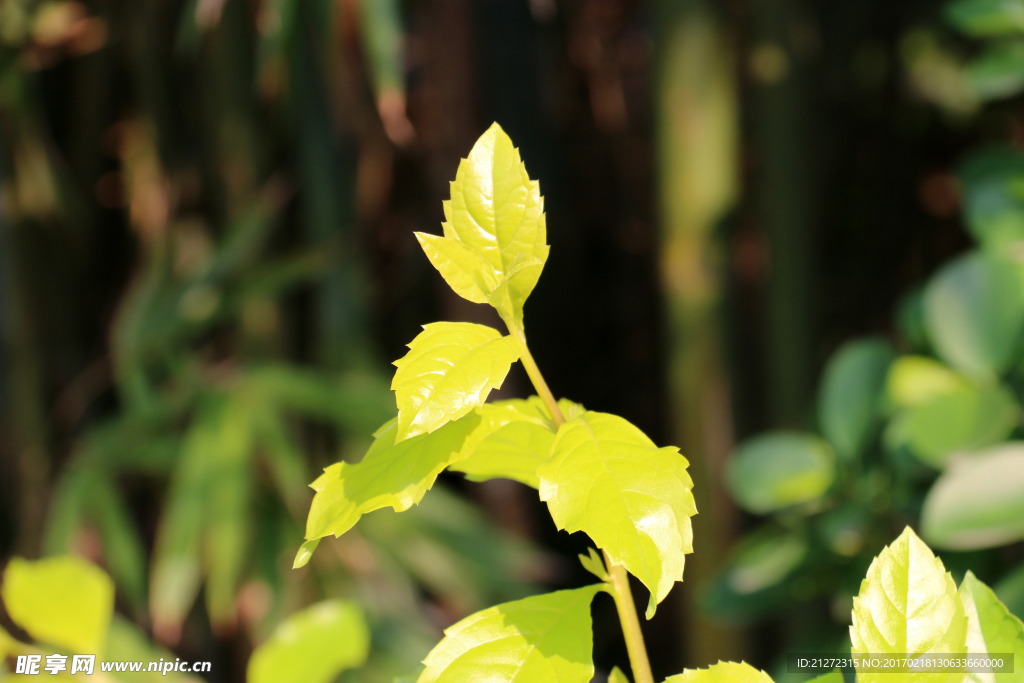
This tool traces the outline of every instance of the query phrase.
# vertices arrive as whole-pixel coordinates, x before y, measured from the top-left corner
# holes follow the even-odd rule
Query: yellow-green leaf
[[[490,391],[500,387],[513,362],[519,358],[519,342],[508,336],[502,337],[498,331],[486,326],[469,323],[442,322],[425,325],[422,332],[409,345],[410,353],[393,363],[397,368],[391,387],[396,393],[399,413],[395,441],[399,442],[416,435],[432,432],[449,421],[458,419],[483,404]]]
[[[616,666],[610,671],[608,678],[608,683],[629,683],[628,677],[624,674],[620,668]]]
[[[929,653],[958,654],[966,652],[967,621],[963,602],[950,575],[945,571],[942,563],[908,526],[903,533],[874,559],[854,603],[850,631],[853,653],[901,654],[914,655]],[[858,680],[864,683],[944,683],[964,674],[907,672],[903,673],[880,673],[858,672]]]
[[[114,587],[112,581],[102,570],[82,558],[70,555],[53,557],[37,561],[29,561],[16,557],[9,562],[3,574],[3,585],[0,589],[7,612],[13,621],[34,639],[79,653],[98,654],[103,652],[114,604]]]
[[[536,472],[539,465],[547,458],[555,436],[553,425],[539,398],[535,396],[528,400],[516,399],[486,404],[477,409],[482,423],[467,437],[462,450],[463,457],[451,466],[452,470],[465,473],[469,479],[479,481],[495,478],[510,478],[538,489],[539,482]]]
[[[687,669],[683,673],[667,678],[664,683],[772,683],[772,679],[763,671],[757,669],[743,662],[720,662],[705,669],[699,669],[695,670]]]
[[[557,527],[569,532],[584,531],[608,554],[612,562],[623,566],[652,592],[646,615],[652,616],[656,606],[669,592],[676,581],[682,580],[685,553],[692,552],[692,533],[690,517],[697,513],[691,491],[692,482],[686,470],[688,463],[675,447],[659,448],[635,426],[618,416],[587,411],[560,427],[551,450],[551,457],[539,467],[540,497],[546,502]]]
[[[472,615],[445,630],[445,637],[428,655],[424,662],[426,668],[417,683],[474,683],[485,680],[492,683],[589,683],[594,674],[590,607],[592,599],[604,586],[599,584],[581,588],[540,595],[495,606]]]
[[[496,272],[490,262],[476,250],[456,239],[424,233],[416,232],[416,237],[431,263],[439,272],[455,293],[475,303],[488,303],[488,297],[498,284]]]
[[[397,424],[393,419],[376,433],[376,439],[361,462],[354,464],[342,462],[329,466],[311,486],[316,492],[307,521],[306,538],[310,541],[331,534],[339,536],[352,527],[364,513],[390,506],[399,513],[418,503],[433,484],[438,474],[459,454],[465,439],[479,425],[480,419],[475,413],[449,423],[431,434],[423,434],[395,443]]]
[[[972,655],[985,656],[998,653],[1012,653],[1015,660],[1014,672],[1010,673],[967,673],[963,683],[1021,683],[1024,679],[1024,669],[1021,665],[1024,660],[1024,624],[1001,603],[991,588],[976,578],[972,572],[968,571],[958,591],[963,601],[968,622],[967,635],[967,651]]]
[[[844,683],[844,678],[841,669],[834,669],[834,670],[816,677],[806,683]]]
[[[499,125],[493,124],[478,140],[467,158],[461,162],[451,189],[451,199],[444,202],[445,221],[443,228],[445,238],[460,243],[481,258],[473,258],[469,252],[432,240],[420,240],[431,261],[458,294],[472,301],[481,302],[482,294],[498,309],[503,318],[521,323],[523,305],[536,283],[548,255],[545,218],[538,182],[530,179],[516,149]]]
[[[289,617],[279,625],[269,639],[255,650],[248,664],[247,683],[327,683],[334,680],[340,671],[361,666],[369,653],[369,631],[361,609],[353,602],[341,600],[326,600]]]
[[[896,405],[903,407],[915,407],[926,404],[936,398],[953,393],[968,385],[966,379],[939,362],[923,356],[907,355],[899,358],[891,365],[887,380],[887,387],[890,398]]]

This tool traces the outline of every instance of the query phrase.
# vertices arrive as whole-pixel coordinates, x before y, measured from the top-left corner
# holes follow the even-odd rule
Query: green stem
[[[655,683],[626,571],[623,567],[612,563],[608,555],[604,552],[604,558],[609,576],[607,583],[608,589],[615,602],[624,636],[633,674],[634,683]],[[548,409],[557,428],[566,421],[552,393],[529,350],[523,330],[514,321],[504,320],[511,335],[519,341],[521,346],[521,360],[534,387]]]
[[[625,640],[635,683],[655,683],[628,579],[626,571],[622,566],[613,564],[605,551],[604,558],[609,575],[608,584],[617,609]]]
[[[548,409],[557,428],[565,422],[564,416],[561,412],[556,399],[548,386],[528,348],[524,332],[520,327],[513,322],[506,320],[505,322],[512,336],[520,342],[521,348],[521,361],[532,383]]]

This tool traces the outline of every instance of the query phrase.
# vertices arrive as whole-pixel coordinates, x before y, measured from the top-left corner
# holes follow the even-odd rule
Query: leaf
[[[587,571],[603,581],[609,581],[609,576],[603,560],[593,547],[588,548],[588,555],[577,555],[582,565]]]
[[[1024,539],[1024,443],[1015,442],[955,460],[930,489],[925,499],[921,515],[922,531],[928,541],[938,547],[959,550],[994,547]]]
[[[824,435],[835,448],[839,455],[848,460],[858,456],[866,446],[880,417],[880,402],[885,386],[888,369],[896,354],[888,342],[877,339],[866,339],[852,342],[844,346],[831,358],[824,374],[819,407],[819,418]]]
[[[774,586],[780,583],[802,564],[809,551],[807,540],[800,534],[789,532],[768,531],[770,533],[757,533],[741,541],[736,548],[736,555],[726,574],[730,589],[740,595],[752,594]]]
[[[732,662],[720,662],[705,669],[686,669],[683,673],[667,678],[664,683],[772,683],[772,679],[763,671],[756,669],[748,664],[742,662],[738,663]]]
[[[308,563],[319,544],[321,539],[317,538],[312,540],[303,542],[300,547],[293,562],[293,569],[301,568]]]
[[[915,655],[928,653],[959,654],[966,652],[967,621],[963,603],[950,576],[928,547],[908,528],[873,560],[854,603],[850,633],[853,654],[898,654]],[[924,683],[961,680],[964,674],[930,673],[871,673],[858,671],[858,681],[865,683]]]
[[[938,397],[911,410],[907,415],[905,424],[907,443],[918,458],[937,468],[943,468],[952,454],[961,451],[978,449],[1001,442],[1012,432],[1018,422],[1020,409],[1009,390],[999,387],[977,387],[966,385],[948,394]]]
[[[844,678],[841,669],[834,669],[833,671],[823,674],[812,679],[805,683],[844,683]]]
[[[831,487],[835,476],[835,455],[828,444],[816,436],[793,432],[774,432],[746,441],[730,456],[726,466],[726,482],[733,497],[740,506],[751,512],[762,514],[818,499]]]
[[[540,595],[498,605],[470,616],[445,630],[445,637],[428,655],[424,662],[426,668],[417,683],[469,683],[485,680],[495,683],[588,683],[594,674],[590,607],[593,597],[604,588],[601,584]]]
[[[419,233],[417,237],[431,261],[457,294],[477,303],[490,302],[504,319],[522,327],[522,307],[537,282],[549,251],[546,241],[546,224],[538,182],[530,179],[516,149],[504,131],[495,122],[478,140],[467,158],[462,160],[451,188],[451,199],[444,202],[445,221],[443,225],[444,239]]]
[[[174,661],[175,656],[168,650],[153,644],[140,630],[135,624],[115,614],[110,625],[107,644],[103,658],[107,661],[138,661],[155,662],[162,658],[166,661]],[[202,683],[202,678],[183,673],[171,671],[165,673],[161,671],[148,672],[144,670],[137,673],[124,672],[112,674],[115,680],[133,683],[157,683],[161,682],[172,683]],[[99,671],[98,664],[95,671]]]
[[[1024,614],[1024,563],[1020,563],[998,582],[994,588],[995,593],[1012,614],[1019,617]]]
[[[146,589],[146,554],[143,542],[133,521],[133,517],[120,493],[106,476],[91,477],[90,503],[95,515],[103,545],[103,556],[106,564],[118,585],[133,606],[137,608],[144,604]]]
[[[1006,35],[1024,32],[1024,2],[1020,0],[959,0],[947,6],[946,12],[948,20],[966,34],[977,37]]]
[[[1024,155],[1010,148],[996,147],[972,155],[959,174],[964,193],[964,219],[971,233],[984,248],[995,254],[1019,253],[1020,246],[1024,243],[1024,194],[1021,187],[1024,176]],[[973,69],[977,69],[986,62],[974,64]]]
[[[690,517],[696,513],[687,461],[675,447],[658,448],[647,436],[623,418],[609,414],[587,411],[559,428],[548,460],[538,468],[541,500],[546,502],[557,527],[571,533],[582,530],[607,554],[613,563],[624,567],[646,585],[652,595],[646,612],[649,619],[676,581],[682,580],[685,553],[692,552],[692,533]]]
[[[989,100],[1010,97],[1024,89],[1024,40],[1000,41],[991,46],[969,64],[968,75],[974,90],[979,98]]]
[[[1001,603],[992,589],[976,578],[972,572],[968,570],[958,591],[964,604],[968,623],[967,634],[967,651],[973,655],[983,656],[999,653],[1012,653],[1016,662],[1024,662],[1024,624],[1007,610],[1006,606]],[[964,683],[1021,683],[1024,679],[1024,670],[1015,665],[1013,673],[966,673]]]
[[[420,434],[432,432],[451,420],[456,420],[482,404],[491,390],[500,387],[513,362],[519,358],[519,342],[508,336],[502,337],[498,331],[486,326],[469,323],[442,322],[425,325],[422,332],[408,345],[410,353],[393,363],[397,368],[391,387],[396,393],[399,414],[396,443]]]
[[[77,556],[65,555],[34,561],[28,561],[18,557],[11,559],[4,572],[0,591],[8,614],[13,622],[26,631],[33,639],[75,652],[99,654],[103,652],[114,604],[114,587],[109,577],[95,565]]]
[[[607,683],[630,683],[628,678],[619,667],[615,666],[608,675]]]
[[[553,424],[540,399],[535,396],[528,400],[516,399],[485,404],[476,410],[482,422],[467,438],[462,449],[461,458],[451,466],[452,470],[465,473],[470,480],[479,481],[495,478],[509,478],[539,489],[537,468],[548,457],[555,435]]]
[[[376,439],[361,462],[354,464],[342,462],[331,466],[311,485],[316,491],[307,522],[306,537],[309,541],[331,534],[340,536],[353,526],[363,514],[389,506],[399,513],[418,503],[433,484],[439,474],[459,453],[466,438],[480,422],[479,415],[471,414],[448,424],[431,434],[423,434],[395,443],[397,420],[388,421],[375,435]]]
[[[933,359],[921,356],[908,355],[899,357],[890,368],[887,381],[888,394],[894,404],[904,407],[915,407],[925,404],[935,398],[953,393],[969,384],[964,378]]]
[[[369,630],[360,607],[355,602],[340,600],[326,600],[292,615],[279,624],[270,638],[255,650],[248,664],[247,683],[329,683],[343,670],[361,666],[369,654],[370,640]]]
[[[925,311],[929,334],[940,357],[955,368],[972,377],[992,378],[1010,366],[1017,350],[1024,324],[1024,296],[1019,269],[1012,264],[979,252],[972,252],[945,266],[929,283],[925,292]]]
[[[488,303],[488,297],[497,285],[497,276],[493,267],[481,253],[455,239],[416,231],[415,235],[431,263],[441,274],[447,283],[456,294],[474,303]]]

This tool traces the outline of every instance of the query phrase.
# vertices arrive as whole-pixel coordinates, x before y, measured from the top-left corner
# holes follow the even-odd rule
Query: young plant
[[[617,415],[589,411],[566,399],[556,400],[528,348],[522,307],[538,281],[549,252],[539,183],[529,178],[516,148],[496,123],[482,135],[459,168],[444,210],[443,236],[416,233],[428,258],[455,292],[472,302],[492,305],[506,326],[507,336],[488,326],[462,322],[432,322],[409,345],[410,352],[398,361],[393,383],[399,414],[374,433],[375,440],[361,462],[332,464],[311,486],[316,492],[308,518],[305,542],[295,560],[296,568],[308,562],[321,537],[346,533],[366,513],[388,506],[400,512],[419,502],[445,468],[461,472],[473,480],[507,477],[537,488],[559,530],[586,532],[599,550],[580,560],[601,583],[502,604],[472,615],[447,630],[445,639],[427,656],[420,683],[492,680],[564,683],[588,683],[593,675],[590,603],[597,592],[608,592],[616,603],[636,683],[654,683],[626,572],[635,575],[650,591],[647,619],[683,575],[684,555],[693,551],[690,517],[696,513],[686,459],[673,447],[658,447],[636,427]],[[500,387],[512,364],[519,360],[538,394],[527,399],[485,402],[491,389]]]

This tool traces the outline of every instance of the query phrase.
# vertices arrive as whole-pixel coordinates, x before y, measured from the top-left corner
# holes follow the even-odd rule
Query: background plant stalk
[[[607,553],[603,553],[609,576],[607,583],[611,594],[615,602],[628,652],[635,683],[655,683],[626,571],[622,566],[613,564]],[[521,360],[535,388],[550,412],[556,427],[566,422],[554,396],[543,377],[528,348],[524,332],[513,321],[505,320],[509,333],[521,343]]]

